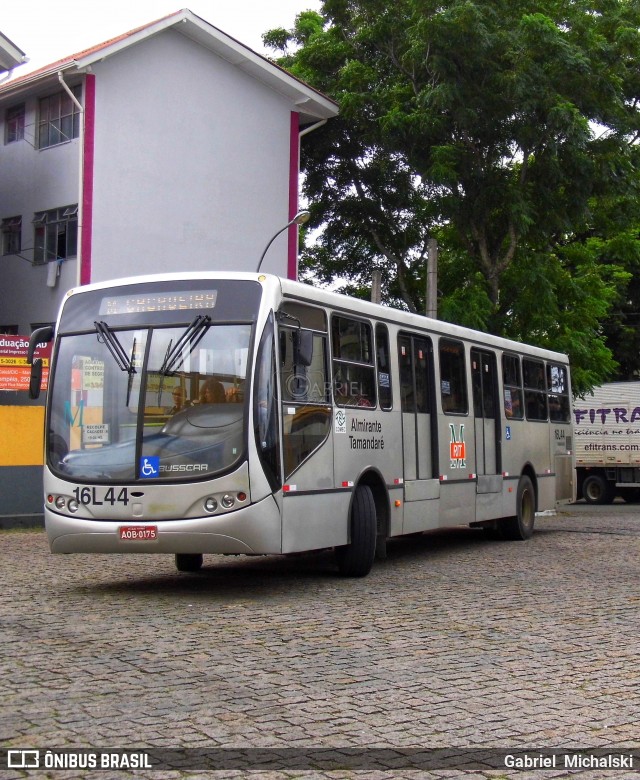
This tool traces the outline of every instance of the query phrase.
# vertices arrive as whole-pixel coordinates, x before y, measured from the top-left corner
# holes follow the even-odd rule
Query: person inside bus
[[[221,403],[226,402],[226,394],[223,384],[218,380],[214,378],[209,378],[204,383],[200,391],[199,401],[201,404],[208,403]]]
[[[167,415],[173,415],[191,406],[191,402],[185,397],[185,392],[184,388],[180,386],[175,386],[172,391],[173,406],[167,411]]]

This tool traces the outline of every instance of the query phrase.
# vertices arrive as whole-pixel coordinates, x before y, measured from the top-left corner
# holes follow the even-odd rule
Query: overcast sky
[[[321,0],[89,0],[19,0],[12,2],[5,0],[0,17],[0,31],[28,56],[29,62],[15,69],[14,76],[22,75],[123,33],[186,7],[197,15],[261,54],[266,53],[261,44],[261,36],[266,30],[276,27],[291,27],[297,14],[306,9],[320,10]]]

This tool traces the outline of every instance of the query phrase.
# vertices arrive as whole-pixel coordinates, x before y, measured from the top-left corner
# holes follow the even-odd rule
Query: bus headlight
[[[234,505],[235,501],[234,497],[230,494],[226,494],[222,497],[221,502],[223,506],[224,507],[228,509],[232,507]]]
[[[78,511],[79,507],[79,502],[74,499],[69,499],[68,503],[67,504],[67,508],[69,512],[74,513]]]
[[[57,509],[62,510],[65,508],[66,502],[65,498],[62,496],[57,496],[55,499],[55,505]]]
[[[204,502],[204,507],[205,511],[211,513],[215,512],[218,506],[217,500],[213,497],[208,497]]]

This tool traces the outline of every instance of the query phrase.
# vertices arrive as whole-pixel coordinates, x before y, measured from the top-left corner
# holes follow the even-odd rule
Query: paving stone
[[[446,748],[468,750],[568,748],[640,749],[640,594],[640,512],[631,505],[577,506],[538,520],[536,534],[526,543],[489,542],[480,532],[465,529],[389,542],[389,555],[363,580],[339,580],[330,554],[257,558],[207,556],[201,574],[177,574],[170,556],[51,556],[42,531],[0,532],[0,738],[3,747],[18,748],[245,748],[286,749],[289,763],[276,771],[228,769],[223,777],[262,780],[290,778],[505,778],[523,780],[570,776],[567,772],[462,769],[409,770],[402,755],[389,758],[386,769],[374,765],[383,748]],[[307,751],[322,748],[369,749],[372,762],[359,770],[310,768]],[[204,776],[197,768],[149,772],[153,780]],[[579,771],[580,779],[639,777],[637,772]],[[50,776],[78,780],[78,772],[55,771]]]

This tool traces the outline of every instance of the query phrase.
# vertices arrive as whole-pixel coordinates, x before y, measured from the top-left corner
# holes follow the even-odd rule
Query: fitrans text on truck
[[[640,382],[615,382],[593,388],[593,394],[574,402],[574,427],[576,460],[577,494],[592,504],[611,503],[617,495],[628,501],[640,501]]]

